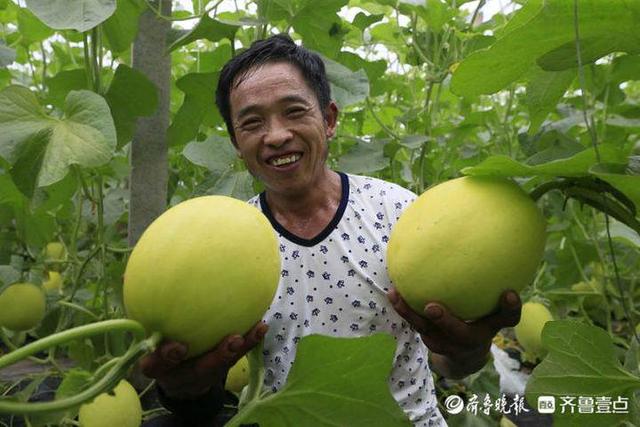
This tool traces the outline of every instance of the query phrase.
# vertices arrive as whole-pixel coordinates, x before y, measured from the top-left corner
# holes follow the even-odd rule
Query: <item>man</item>
[[[437,303],[427,303],[423,314],[412,311],[392,287],[386,271],[385,252],[390,231],[401,213],[417,196],[396,185],[376,179],[334,172],[327,165],[328,143],[336,131],[338,108],[331,98],[323,63],[318,56],[298,46],[287,36],[279,35],[257,42],[229,62],[221,73],[216,99],[235,148],[251,173],[265,184],[265,192],[249,201],[268,217],[279,236],[282,261],[282,276],[277,293],[262,321],[244,336],[229,336],[209,353],[193,360],[183,361],[186,350],[180,343],[165,343],[142,363],[143,372],[157,379],[165,404],[180,414],[199,414],[197,422],[192,416],[190,423],[209,424],[223,401],[223,382],[229,367],[264,337],[265,387],[276,392],[284,385],[300,339],[312,333],[347,337],[382,332],[391,333],[397,340],[396,358],[389,380],[389,390],[416,427],[446,425],[437,407],[431,369],[445,376],[460,378],[480,369],[487,361],[492,338],[503,327],[516,325],[520,314],[520,300],[515,292],[503,293],[498,312],[472,323],[458,320]]]

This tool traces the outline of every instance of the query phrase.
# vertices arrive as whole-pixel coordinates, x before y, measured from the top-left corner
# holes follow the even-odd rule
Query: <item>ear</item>
[[[326,134],[327,139],[331,139],[335,134],[337,126],[338,109],[337,104],[333,101],[331,101],[325,110]]]

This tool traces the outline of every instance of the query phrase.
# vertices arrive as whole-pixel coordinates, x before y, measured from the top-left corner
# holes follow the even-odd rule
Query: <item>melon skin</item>
[[[250,369],[248,360],[247,356],[243,356],[231,367],[228,373],[225,384],[225,389],[233,392],[238,394],[241,393],[243,388],[249,383],[249,379]]]
[[[542,357],[547,353],[543,346],[541,337],[542,331],[546,322],[553,320],[553,316],[546,306],[538,302],[528,302],[523,304],[520,322],[514,328],[516,338],[525,351],[532,355]]]
[[[46,299],[42,289],[38,286],[31,283],[16,283],[5,289],[0,295],[0,325],[12,331],[25,331],[38,326],[44,317],[46,309]]]
[[[513,181],[501,178],[475,177],[463,177],[448,181],[433,187],[422,194],[403,212],[392,231],[387,250],[388,273],[395,287],[414,311],[422,313],[427,302],[439,302],[461,320],[474,320],[489,314],[498,308],[500,295],[509,288],[519,292],[532,282],[544,252],[546,237],[546,221],[534,201]]]
[[[103,393],[99,395],[92,401],[81,406],[79,410],[79,422],[81,427],[140,427],[142,420],[142,409],[140,400],[138,395],[134,388],[125,380],[121,380],[111,393]]]
[[[276,292],[280,276],[280,258],[278,241],[275,232],[262,212],[247,203],[226,196],[205,196],[188,200],[172,207],[154,221],[143,234],[131,254],[125,271],[123,294],[126,311],[129,317],[142,323],[149,332],[160,332],[165,338],[182,342],[188,346],[188,357],[196,356],[214,347],[228,334],[244,334],[260,320],[268,308]]]

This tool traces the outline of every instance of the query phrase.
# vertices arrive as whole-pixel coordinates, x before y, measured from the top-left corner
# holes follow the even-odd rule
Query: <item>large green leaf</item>
[[[322,0],[322,7],[318,7],[318,2],[314,0],[301,0],[299,8],[290,22],[297,33],[302,36],[305,47],[321,52],[334,59],[339,52],[342,45],[342,39],[344,34],[342,28],[343,23],[337,13],[342,7],[347,5],[348,0]]]
[[[247,170],[236,171],[233,167],[228,167],[220,173],[218,172],[211,172],[196,190],[196,195],[223,195],[236,198],[240,200],[247,201],[256,194],[253,188],[253,178]]]
[[[574,22],[574,2],[566,0],[535,0],[519,11],[513,18],[514,24],[507,27],[496,43],[487,49],[475,52],[460,63],[452,79],[452,90],[459,95],[470,96],[493,93],[500,90],[520,78],[537,63],[545,70],[558,71],[575,67],[577,63]],[[580,0],[579,5],[579,22],[581,45],[581,56],[584,63],[590,63],[609,53],[620,51],[631,53],[640,53],[640,34],[637,30],[637,23],[640,19],[640,2],[634,1],[606,0]]]
[[[228,425],[236,426],[243,424],[257,423],[262,427],[277,427],[294,426],[298,427],[373,426],[395,427],[412,425],[390,393],[388,379],[396,347],[396,341],[388,334],[376,334],[367,337],[353,338],[338,338],[319,335],[305,336],[298,345],[296,358],[285,385],[279,392],[249,402]]]
[[[57,30],[68,29],[72,29],[82,32],[92,29],[106,20],[116,11],[116,0],[26,0],[27,7],[41,20],[50,27]]]
[[[565,176],[569,177],[586,176],[590,175],[590,168],[597,163],[597,158],[594,150],[591,147],[578,153],[570,157],[555,160],[535,165],[529,165],[515,160],[507,156],[502,155],[492,156],[482,162],[476,166],[465,168],[461,171],[466,175],[511,177],[516,176]],[[626,157],[620,148],[610,145],[602,145],[599,147],[601,163],[625,164]]]
[[[232,42],[239,27],[239,26],[223,23],[212,18],[207,15],[203,15],[197,25],[190,31],[178,39],[169,46],[169,51],[172,51],[180,47],[201,39],[205,39],[215,43],[225,38]]]
[[[215,171],[222,172],[234,164],[237,156],[231,142],[227,139],[216,135],[212,135],[205,141],[201,142],[193,141],[186,145],[182,152],[185,157],[194,164],[205,167],[210,171]]]
[[[212,73],[191,73],[184,76],[176,82],[177,87],[185,93],[184,101],[174,118],[168,131],[170,145],[182,145],[192,140],[197,136],[200,126],[208,115],[212,116],[209,121],[216,122],[221,122],[222,120],[218,113],[217,108],[214,103],[215,93],[219,76],[218,72]]]
[[[150,116],[156,111],[158,103],[158,98],[156,86],[141,72],[125,65],[121,64],[117,68],[113,79],[105,96],[111,110],[117,133],[118,146],[121,146],[130,141],[133,135],[135,124],[137,117],[146,116]]]
[[[383,147],[389,141],[384,139],[373,139],[369,142],[358,138],[357,144],[353,147],[345,154],[340,157],[338,163],[338,167],[341,171],[358,174],[369,173],[381,170],[389,165],[389,159],[385,158],[383,152]]]
[[[529,128],[529,133],[532,134],[538,131],[542,123],[546,117],[554,108],[576,77],[576,71],[572,69],[557,72],[551,71],[546,71],[536,67],[528,82],[525,102],[529,110],[531,124]]]
[[[17,13],[18,23],[18,27],[21,37],[21,43],[27,46],[32,43],[37,42],[41,42],[54,34],[54,32],[40,21],[30,10],[24,8],[20,8]]]
[[[608,425],[616,425],[625,418],[630,420],[630,414],[581,414],[575,409],[576,413],[562,415],[560,411],[561,397],[569,396],[574,398],[575,406],[579,396],[593,397],[605,396],[615,400],[620,396],[628,398],[631,391],[640,389],[640,377],[635,376],[623,369],[616,355],[616,351],[611,338],[607,332],[600,328],[576,321],[550,321],[545,324],[542,333],[543,344],[548,351],[548,355],[534,370],[526,388],[526,399],[532,407],[537,407],[538,396],[554,396],[556,400],[556,411],[554,415],[554,426],[571,426],[598,427]]]
[[[108,19],[104,23],[102,27],[109,47],[112,52],[117,53],[127,51],[130,47],[137,34],[139,17],[144,9],[141,0],[117,0],[117,8],[114,14]]]
[[[63,108],[65,98],[71,90],[76,90],[89,89],[86,72],[84,68],[78,68],[74,69],[61,71],[54,76],[46,79],[48,90],[47,102],[61,109]]]
[[[102,97],[90,91],[73,91],[67,96],[64,107],[65,116],[61,118],[50,117],[45,114],[31,90],[20,86],[11,86],[0,92],[0,125],[4,131],[0,134],[0,156],[13,165],[16,173],[13,178],[21,177],[18,187],[22,190],[54,184],[65,176],[70,165],[75,164],[86,167],[93,167],[101,165],[109,161],[115,148],[116,134],[108,105]]]
[[[344,108],[350,105],[363,101],[369,94],[369,84],[366,73],[361,69],[355,72],[340,64],[327,58],[322,58],[325,64],[327,75],[331,85],[332,98],[335,100],[339,108]]]

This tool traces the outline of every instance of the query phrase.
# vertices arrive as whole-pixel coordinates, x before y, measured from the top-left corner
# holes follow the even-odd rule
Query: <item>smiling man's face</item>
[[[264,183],[267,190],[286,195],[300,194],[311,189],[326,173],[327,139],[335,134],[337,108],[333,102],[329,105],[326,120],[323,115],[314,92],[307,84],[298,68],[287,62],[268,63],[250,71],[237,87],[233,87],[230,94],[231,118],[234,129],[236,149],[242,157],[250,172]]]

